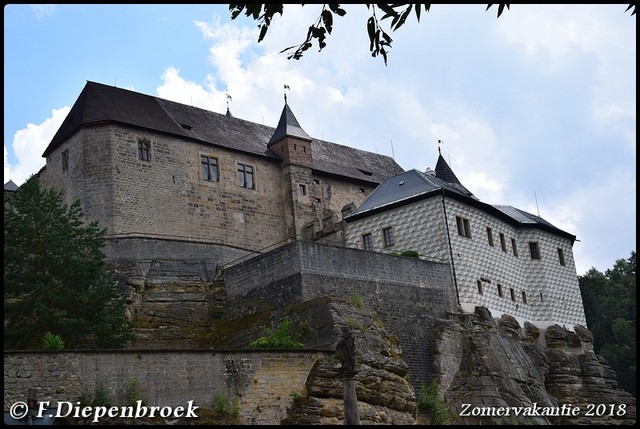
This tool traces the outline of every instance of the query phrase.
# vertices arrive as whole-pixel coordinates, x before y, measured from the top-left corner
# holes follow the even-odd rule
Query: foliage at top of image
[[[248,344],[250,348],[262,348],[285,349],[297,349],[305,347],[302,342],[298,341],[299,335],[292,332],[292,322],[287,316],[278,326],[272,329],[264,329],[262,337]]]
[[[115,288],[115,278],[106,271],[103,251],[105,230],[99,227],[97,221],[85,225],[79,200],[67,206],[60,191],[41,187],[37,176],[33,174],[4,205],[4,350],[43,349],[43,336],[47,332],[55,333],[67,348],[121,348],[131,337],[131,326],[125,318],[125,301]],[[52,337],[45,347],[52,347]]]
[[[413,12],[418,23],[423,13],[428,13],[432,5],[428,4],[364,4],[370,12],[366,27],[370,43],[369,50],[373,58],[381,55],[387,66],[387,57],[393,41],[388,32],[384,30],[381,23],[388,19],[390,31],[394,32],[404,25]],[[357,6],[353,4],[345,5],[337,4],[323,4],[320,14],[314,23],[309,26],[306,38],[304,42],[283,49],[280,53],[294,51],[286,58],[298,60],[303,56],[304,52],[311,48],[315,39],[320,52],[326,45],[327,36],[331,34],[334,26],[334,14],[342,18],[346,13],[346,6]],[[254,20],[259,22],[260,33],[258,39],[258,44],[264,39],[276,13],[282,16],[284,12],[284,4],[228,4],[232,20],[236,18],[243,13]],[[501,16],[505,9],[510,10],[510,4],[498,4],[497,17]],[[627,6],[626,12],[632,9],[631,15],[635,15],[635,4]],[[485,11],[489,10],[495,4],[488,4]]]

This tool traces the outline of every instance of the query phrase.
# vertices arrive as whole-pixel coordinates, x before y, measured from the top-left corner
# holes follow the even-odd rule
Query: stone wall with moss
[[[227,398],[230,406],[237,406],[238,423],[251,424],[279,424],[287,415],[287,408],[291,406],[295,396],[304,390],[306,378],[317,361],[334,354],[317,350],[283,351],[246,350],[240,351],[205,350],[121,350],[115,351],[15,352],[4,352],[4,411],[8,410],[13,403],[26,400],[29,387],[37,390],[38,401],[48,401],[53,408],[59,402],[75,402],[94,396],[99,389],[113,405],[128,406],[134,396],[148,406],[171,407],[186,406],[190,400],[203,411],[195,413],[201,418],[219,407],[219,398]]]

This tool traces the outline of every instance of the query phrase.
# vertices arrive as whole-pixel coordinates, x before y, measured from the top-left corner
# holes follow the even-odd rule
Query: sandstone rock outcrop
[[[443,400],[454,423],[465,424],[635,424],[635,398],[617,385],[615,375],[605,361],[593,352],[593,337],[585,327],[576,326],[575,332],[556,325],[551,326],[542,331],[527,322],[522,328],[514,317],[503,315],[499,320],[488,317],[485,309],[478,309],[475,314],[459,315],[452,320],[441,321],[438,331],[437,351],[434,362]]]

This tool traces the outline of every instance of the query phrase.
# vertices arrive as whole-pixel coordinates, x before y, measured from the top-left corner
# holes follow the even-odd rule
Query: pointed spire
[[[436,177],[448,183],[462,185],[454,173],[441,154],[440,146],[438,146],[438,150],[439,154],[437,162],[435,169]]]
[[[288,105],[285,103],[278,125],[267,146],[269,146],[286,137],[295,137],[304,140],[311,141],[312,139],[302,128]]]

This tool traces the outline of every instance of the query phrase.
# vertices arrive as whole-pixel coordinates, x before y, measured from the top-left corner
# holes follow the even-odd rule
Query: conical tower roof
[[[286,137],[293,137],[308,141],[313,139],[303,130],[289,106],[285,103],[279,122],[275,131],[268,143],[269,146]]]
[[[435,169],[436,177],[448,183],[462,185],[454,173],[441,154],[439,149],[439,155]]]

